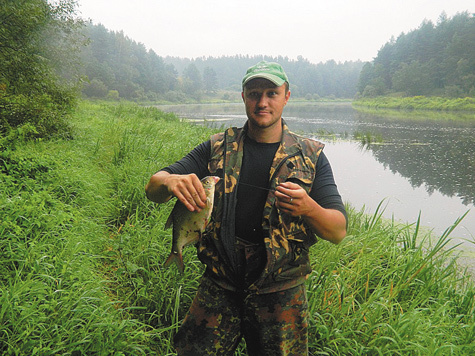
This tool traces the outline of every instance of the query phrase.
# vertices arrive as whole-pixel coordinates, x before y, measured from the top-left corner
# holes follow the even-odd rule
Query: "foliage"
[[[466,97],[464,98],[431,97],[420,96],[406,97],[397,97],[381,96],[383,97],[365,98],[361,98],[353,102],[353,104],[356,108],[363,107],[378,109],[416,110],[426,110],[449,111],[460,111],[475,112],[475,98]]]
[[[170,57],[161,57],[152,50],[147,50],[143,44],[134,41],[121,32],[108,31],[103,25],[88,24],[84,33],[90,40],[90,45],[84,48],[81,56],[84,63],[84,74],[89,80],[84,87],[83,94],[91,98],[105,98],[109,90],[118,90],[120,98],[143,101],[164,100],[172,102],[184,102],[188,97],[200,101],[204,92],[209,95],[215,95],[218,90],[231,90],[235,92],[241,92],[241,79],[247,68],[261,60],[276,61],[283,65],[289,77],[293,95],[303,97],[308,94],[323,97],[352,98],[356,93],[356,86],[363,63],[359,61],[339,63],[329,61],[325,63],[312,64],[300,56],[297,61],[284,57],[258,56],[224,56],[217,58],[212,57],[191,59]]]
[[[73,355],[96,354],[148,354],[147,349],[142,346],[147,333],[143,325],[127,317],[128,309],[118,310],[116,301],[108,295],[104,278],[98,278],[97,267],[108,232],[105,220],[115,212],[108,181],[89,146],[82,146],[86,142],[80,139],[35,142],[17,142],[17,150],[5,150],[0,153],[0,212],[0,291],[0,354],[5,355]]]
[[[68,116],[76,98],[79,78],[73,69],[77,66],[76,55],[82,43],[81,38],[77,36],[77,30],[81,25],[81,21],[74,20],[75,2],[71,0],[63,0],[51,3],[45,0],[5,0],[0,10],[0,20],[1,26],[0,39],[0,135],[7,135],[9,131],[30,124],[36,129],[30,133],[34,137],[44,137],[64,132],[67,127]]]
[[[443,12],[435,26],[431,21],[424,21],[419,28],[406,34],[402,33],[397,39],[393,38],[380,49],[376,58],[370,63],[365,64],[362,70],[358,84],[358,96],[371,97],[399,92],[406,96],[430,95],[454,97],[475,96],[475,16],[463,11],[450,19]]]
[[[473,342],[475,319],[474,286],[465,273],[458,271],[454,254],[455,247],[448,248],[449,234],[460,221],[456,221],[440,238],[432,240],[420,233],[419,218],[413,226],[401,226],[382,220],[382,210],[377,209],[372,217],[350,209],[349,233],[344,242],[336,248],[328,245],[313,250],[316,263],[308,285],[309,303],[313,318],[311,328],[314,339],[311,349],[312,354],[327,355],[470,355],[475,351]],[[450,328],[460,322],[461,328]]]
[[[201,74],[194,63],[192,63],[186,67],[183,74],[182,81],[182,90],[187,94],[191,96],[199,94],[203,86],[203,82]]]
[[[84,36],[90,39],[90,44],[82,49],[81,59],[84,64],[83,73],[89,80],[84,87],[83,92],[86,96],[96,98],[105,98],[110,89],[118,92],[121,98],[146,100],[149,93],[162,94],[175,88],[177,78],[173,68],[165,64],[162,58],[157,55],[153,50],[147,50],[143,44],[133,41],[122,32],[109,31],[102,25],[93,25],[89,22],[84,29]]]
[[[170,250],[171,231],[163,228],[174,201],[158,206],[145,199],[144,186],[152,173],[178,159],[213,132],[209,129],[180,122],[174,115],[125,103],[94,103],[82,102],[74,116],[74,139],[29,142],[17,137],[17,149],[0,151],[0,353],[6,355],[174,355],[171,340],[192,300],[203,269],[191,247],[185,250],[186,273],[180,276],[174,268],[164,269],[162,265]],[[310,352],[316,355],[397,355],[473,354],[475,288],[468,275],[459,272],[451,251],[445,248],[450,230],[434,243],[420,235],[419,226],[400,226],[382,220],[380,211],[371,216],[349,209],[349,235],[338,247],[322,241],[311,249],[314,271],[308,280],[310,316]],[[238,354],[245,354],[242,345]]]
[[[363,64],[361,61],[347,61],[343,63],[338,63],[333,60],[322,63],[314,64],[300,56],[296,60],[292,60],[287,57],[279,56],[275,57],[271,56],[245,56],[237,55],[235,56],[224,56],[216,58],[210,57],[197,58],[193,60],[173,57],[165,57],[165,61],[172,64],[176,67],[178,72],[184,71],[186,67],[192,63],[200,70],[204,72],[206,68],[212,68],[216,73],[218,85],[218,89],[228,89],[236,91],[241,91],[241,83],[242,77],[248,68],[261,60],[273,61],[281,64],[284,68],[289,78],[290,84],[290,88],[294,97],[304,97],[308,94],[322,97],[351,98],[355,96],[357,88],[356,87]]]
[[[203,70],[203,80],[204,88],[207,93],[214,93],[217,91],[218,85],[217,75],[213,68],[209,67],[205,67]]]

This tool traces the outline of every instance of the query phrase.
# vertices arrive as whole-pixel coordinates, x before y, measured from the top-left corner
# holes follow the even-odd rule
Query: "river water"
[[[451,234],[453,244],[460,243],[467,254],[475,254],[475,119],[455,117],[451,114],[433,113],[409,119],[401,116],[387,117],[360,113],[353,109],[350,103],[288,103],[283,115],[291,130],[318,139],[326,144],[325,151],[331,163],[339,190],[344,200],[357,209],[362,209],[373,215],[381,201],[384,208],[383,216],[405,223],[415,223],[420,213],[422,225],[433,231],[434,235],[439,236],[461,216],[469,211],[467,215]],[[209,104],[158,106],[163,111],[175,112],[179,117],[215,127],[241,126],[246,120],[243,104]]]

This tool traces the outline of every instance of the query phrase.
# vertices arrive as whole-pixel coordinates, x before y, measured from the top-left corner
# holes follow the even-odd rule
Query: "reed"
[[[82,102],[74,115],[74,139],[49,141],[19,141],[14,148],[0,150],[0,335],[0,353],[6,355],[173,355],[172,338],[191,303],[203,269],[192,248],[185,249],[185,273],[181,276],[175,268],[164,269],[162,265],[171,249],[171,231],[163,228],[174,201],[158,206],[145,199],[144,187],[152,173],[178,159],[211,134],[213,130],[184,123],[172,115],[126,103],[100,103]],[[310,350],[312,355],[469,355],[475,353],[474,286],[472,280],[457,264],[456,248],[447,248],[451,229],[437,239],[422,233],[417,219],[413,225],[401,225],[382,219],[383,205],[372,215],[349,208],[349,235],[338,247],[322,241],[310,249],[314,270],[307,283],[310,313]],[[236,354],[245,355],[245,348],[242,343]]]

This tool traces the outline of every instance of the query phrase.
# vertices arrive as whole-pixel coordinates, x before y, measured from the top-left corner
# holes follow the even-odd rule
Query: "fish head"
[[[201,181],[206,192],[214,188],[215,184],[219,181],[220,178],[216,176],[208,176],[204,178]]]

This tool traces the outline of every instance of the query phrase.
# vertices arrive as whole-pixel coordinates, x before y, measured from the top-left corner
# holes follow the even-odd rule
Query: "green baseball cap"
[[[262,61],[249,68],[246,73],[242,80],[242,88],[251,80],[257,78],[263,78],[269,80],[277,86],[282,86],[285,82],[289,83],[288,78],[281,65],[277,63],[273,62]]]

